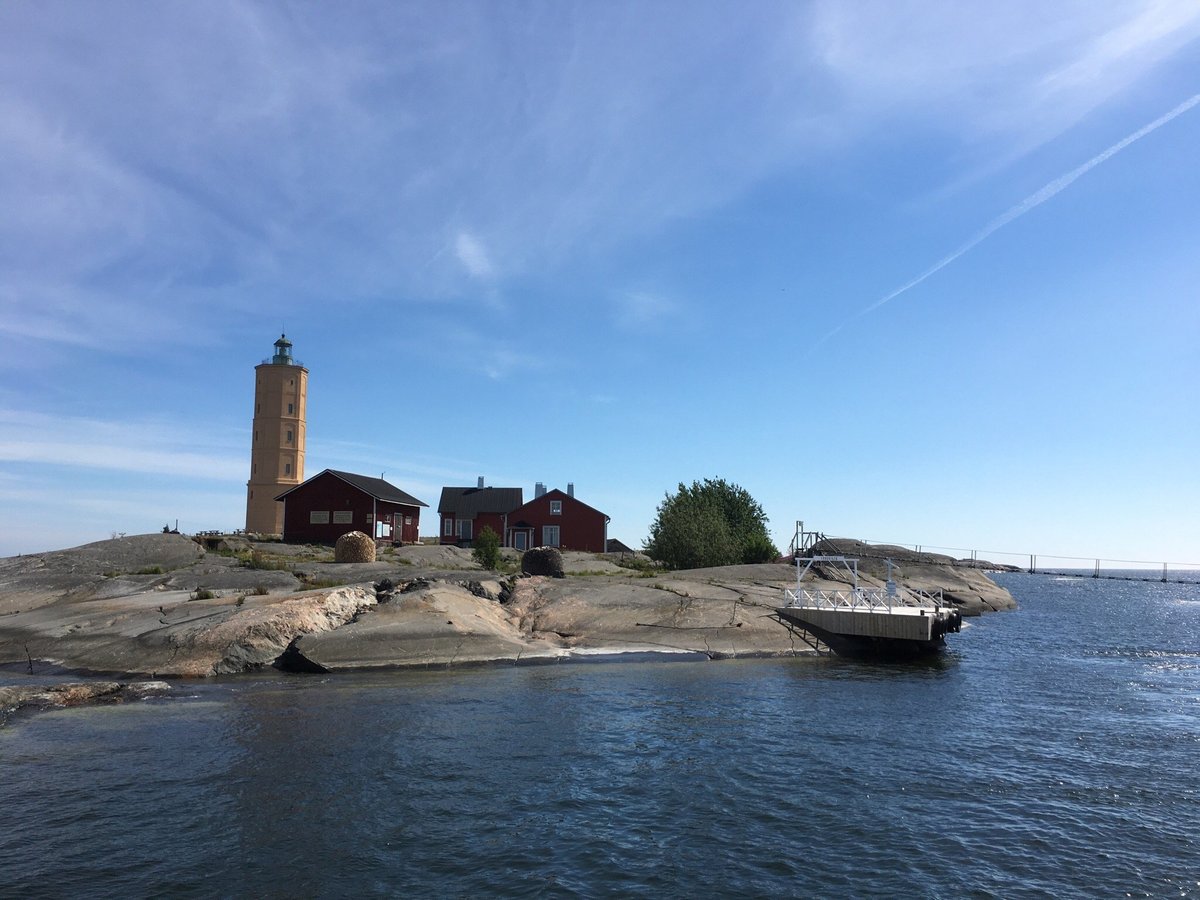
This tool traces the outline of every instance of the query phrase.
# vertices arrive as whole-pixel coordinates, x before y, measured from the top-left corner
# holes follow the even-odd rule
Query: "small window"
[[[286,434],[286,442],[290,445],[293,441],[293,431],[289,429]]]
[[[444,520],[444,525],[443,532],[444,536],[453,536],[454,532],[454,521],[451,517]]]
[[[294,411],[294,404],[290,403],[289,402],[287,409],[288,415],[292,415]]]
[[[284,474],[286,475],[291,475],[292,467],[291,463],[285,463]]]
[[[326,511],[310,510],[310,524],[329,524],[330,518],[330,513],[327,509]]]
[[[561,515],[562,509],[562,500],[550,500],[550,515]]]

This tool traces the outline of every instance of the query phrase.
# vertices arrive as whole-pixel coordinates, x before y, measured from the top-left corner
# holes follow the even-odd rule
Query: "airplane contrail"
[[[865,316],[918,285],[965,254],[1000,229],[1055,196],[1079,178],[1132,144],[1200,104],[1200,93],[1194,95],[1168,112],[1124,138],[1076,168],[1052,181],[989,223],[979,232],[959,248],[939,261],[919,275],[865,308],[836,327],[817,342],[819,346],[854,321]]]

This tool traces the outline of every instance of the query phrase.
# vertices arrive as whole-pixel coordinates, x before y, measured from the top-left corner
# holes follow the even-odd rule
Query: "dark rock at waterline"
[[[45,685],[10,687],[0,687],[0,724],[15,711],[25,708],[46,709],[70,707],[98,703],[115,703],[143,699],[164,694],[170,691],[170,685],[161,681],[152,681],[129,683],[110,681],[98,681],[78,683],[61,683]]]

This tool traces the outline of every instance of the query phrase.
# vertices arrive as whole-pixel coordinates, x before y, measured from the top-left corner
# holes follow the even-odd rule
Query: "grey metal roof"
[[[523,504],[523,488],[505,488],[488,486],[483,488],[473,487],[443,487],[438,509],[439,513],[452,513],[471,516],[481,513],[507,513]]]
[[[382,479],[329,469],[327,469],[302,484],[292,488],[275,498],[281,500],[295,490],[326,474],[337,477],[377,500],[412,506],[428,507],[428,505]]]

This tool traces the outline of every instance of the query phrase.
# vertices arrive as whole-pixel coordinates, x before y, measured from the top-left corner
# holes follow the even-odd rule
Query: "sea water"
[[[328,676],[277,675],[175,684],[172,698],[19,716],[0,729],[0,896],[527,896],[1200,897],[1200,586],[1011,574],[996,577],[1019,599],[1021,610],[972,620],[940,659],[925,664],[884,666],[832,658],[540,665]]]

